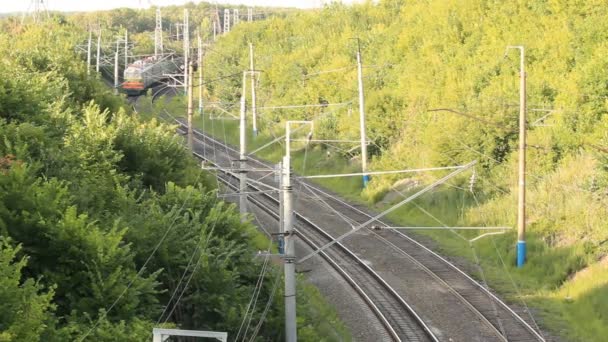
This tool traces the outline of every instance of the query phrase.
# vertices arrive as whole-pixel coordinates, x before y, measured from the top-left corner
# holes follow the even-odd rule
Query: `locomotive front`
[[[144,90],[144,80],[142,70],[144,69],[135,65],[131,65],[125,69],[124,76],[123,90],[129,95],[140,95]]]

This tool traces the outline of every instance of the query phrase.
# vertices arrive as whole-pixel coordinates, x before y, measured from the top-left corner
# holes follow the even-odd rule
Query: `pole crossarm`
[[[162,342],[164,337],[176,336],[187,337],[195,337],[212,338],[221,341],[226,342],[228,338],[227,332],[203,331],[191,330],[171,329],[153,328],[153,342]]]
[[[474,238],[469,240],[469,244],[470,243],[474,242],[484,237],[488,236],[497,235],[501,235],[505,233],[505,231],[502,231],[498,232],[491,232],[480,235]]]
[[[448,170],[460,169],[469,166],[467,165],[456,166],[440,167],[429,168],[409,169],[401,170],[381,171],[377,171],[356,173],[338,174],[321,175],[301,176],[297,178],[304,179],[311,179],[328,178],[347,177],[367,175],[379,175],[392,174],[411,173],[431,171]]]
[[[203,167],[202,170],[206,170],[208,171],[213,170],[225,172],[235,172],[233,173],[245,171],[252,172],[274,172],[276,171],[272,169],[258,168],[245,168],[247,169],[239,168],[231,168],[209,167]]]
[[[387,226],[383,226],[379,229],[387,229],[410,230],[443,230],[447,229],[454,230],[509,230],[513,228],[509,227],[499,227],[501,226],[493,227],[466,227],[468,226],[460,227],[438,226],[430,227],[432,226],[419,226],[415,227],[413,226],[395,227]]]
[[[290,141],[297,142],[309,142],[328,143],[358,143],[361,141],[357,140],[347,140],[327,139],[313,139],[309,140],[305,139],[293,139]]]
[[[469,163],[438,180],[429,185],[423,189],[405,199],[388,209],[356,227],[352,230],[338,237],[307,255],[299,260],[298,263],[301,263],[309,259],[337,243],[373,222],[386,215],[392,212],[403,205],[414,200],[415,199],[428,192],[452,178],[476,165],[478,161],[473,161]]]
[[[256,107],[259,109],[269,110],[280,109],[285,109],[306,108],[322,107],[339,106],[344,106],[349,105],[352,103],[350,102],[345,102],[341,103],[337,103],[319,104],[295,105],[288,105],[270,106]]]
[[[244,194],[248,194],[253,195],[257,194],[276,193],[281,190],[264,190],[262,191],[256,191],[244,192]],[[216,196],[221,197],[225,197],[238,196],[242,193],[225,193],[223,194],[219,194]]]

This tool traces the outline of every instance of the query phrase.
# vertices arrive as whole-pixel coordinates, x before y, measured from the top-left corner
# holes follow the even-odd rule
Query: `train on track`
[[[122,89],[127,95],[134,96],[140,95],[153,85],[163,80],[168,78],[167,74],[174,74],[183,73],[184,67],[183,62],[183,58],[175,58],[171,57],[159,58],[151,56],[146,58],[138,60],[128,66],[124,72],[124,81],[122,85]]]

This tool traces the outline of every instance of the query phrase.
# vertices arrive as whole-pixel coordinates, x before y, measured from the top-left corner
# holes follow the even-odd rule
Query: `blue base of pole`
[[[526,242],[524,241],[518,241],[517,244],[517,267],[520,268],[525,264],[526,260]]]
[[[279,254],[284,254],[284,240],[282,236],[278,238],[278,246]]]
[[[370,180],[370,176],[368,175],[364,175],[363,178],[363,187],[365,188],[368,184]]]

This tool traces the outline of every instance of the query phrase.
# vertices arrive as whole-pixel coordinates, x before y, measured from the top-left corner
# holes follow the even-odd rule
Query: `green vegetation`
[[[0,194],[0,341],[141,341],[150,339],[152,327],[161,325],[224,331],[235,337],[257,282],[261,266],[257,251],[268,247],[269,242],[249,223],[242,223],[233,206],[218,200],[210,176],[202,172],[174,132],[175,127],[132,113],[123,98],[113,96],[102,82],[86,75],[86,65],[74,51],[87,35],[79,18],[64,17],[37,25],[21,25],[13,17],[0,22]],[[304,286],[299,314],[305,340],[348,339],[348,335],[332,310],[323,304],[318,295]],[[262,320],[265,304],[274,297],[256,340],[282,339],[282,290],[271,291],[279,271],[272,266],[266,274],[251,320],[253,325]]]
[[[608,10],[601,1],[574,2],[560,1],[497,2],[484,0],[466,1],[383,1],[352,6],[330,5],[322,11],[305,12],[239,26],[229,35],[224,36],[206,54],[205,70],[207,99],[238,107],[241,85],[240,72],[249,67],[247,42],[252,41],[256,50],[256,69],[264,70],[259,79],[258,107],[293,104],[356,103],[355,37],[360,37],[365,66],[366,102],[372,169],[385,170],[462,164],[479,159],[473,193],[469,192],[468,174],[393,213],[392,219],[402,224],[417,225],[516,226],[518,54],[513,51],[503,58],[507,45],[525,44],[528,88],[528,239],[529,261],[521,271],[514,267],[514,232],[475,241],[473,250],[466,241],[480,232],[457,235],[449,232],[418,232],[432,237],[447,254],[480,261],[480,267],[473,267],[476,276],[486,278],[491,286],[516,303],[527,302],[544,328],[575,341],[600,341],[608,332],[604,298],[608,298],[608,270],[606,263],[608,232],[608,85],[605,38],[608,34]],[[260,110],[261,137],[250,139],[250,150],[284,133],[284,119],[308,119],[325,114],[314,127],[317,139],[358,139],[358,118],[345,109]],[[338,180],[323,185],[380,209],[397,200],[393,187],[399,176],[375,177],[364,192],[357,184]],[[317,146],[308,150],[307,173],[330,173],[359,168],[355,149],[324,163],[324,149]],[[205,129],[235,143],[235,122],[228,121],[205,121]],[[439,174],[413,175],[412,186],[403,190],[407,195]],[[276,162],[282,153],[279,146],[259,154]],[[299,150],[295,170],[303,169],[304,149]],[[465,114],[431,110],[446,107]],[[220,115],[221,111],[210,109],[208,115]]]

